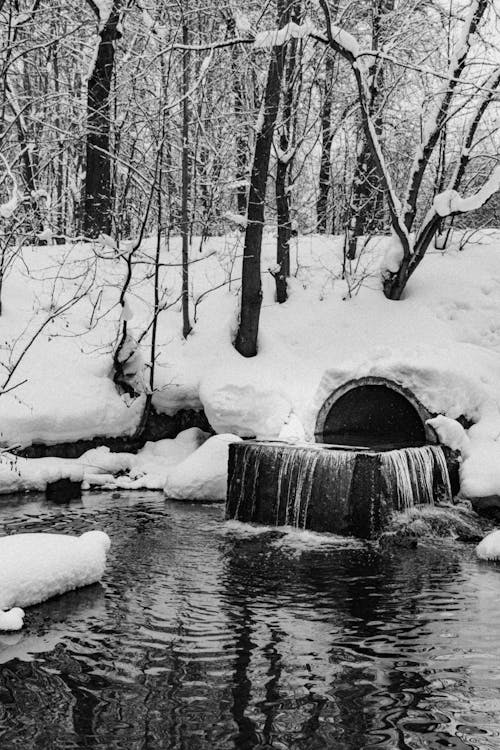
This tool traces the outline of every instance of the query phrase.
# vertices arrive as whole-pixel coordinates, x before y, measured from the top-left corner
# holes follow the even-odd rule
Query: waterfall
[[[445,457],[441,446],[435,445],[428,445],[422,447],[393,450],[381,454],[382,474],[385,479],[388,494],[392,496],[394,509],[401,511],[422,504],[434,505],[435,497],[446,502],[450,502],[452,498],[449,476]]]
[[[367,538],[375,536],[388,521],[393,510],[404,510],[419,504],[434,504],[435,500],[450,501],[452,496],[445,456],[440,446],[427,446],[378,452],[326,448],[315,445],[296,446],[279,443],[248,442],[231,444],[229,454],[229,473],[226,517],[248,522],[256,522],[268,525],[286,525],[341,534],[353,534]]]
[[[332,515],[347,503],[354,469],[356,454],[352,451],[322,449],[314,446],[300,447],[277,444],[242,443],[232,450],[228,488],[227,517],[245,521],[257,520],[274,525],[289,525],[301,528],[309,528],[308,519],[310,509],[313,514],[318,504],[328,504]]]

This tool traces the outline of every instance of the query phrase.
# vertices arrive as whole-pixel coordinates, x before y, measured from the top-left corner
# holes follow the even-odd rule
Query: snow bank
[[[8,453],[0,454],[0,494],[6,494],[15,492],[36,491],[45,491],[47,484],[63,479],[68,479],[74,482],[82,482],[84,477],[84,468],[75,461],[56,458],[27,459],[18,457]]]
[[[86,479],[90,485],[99,485],[111,488],[162,490],[164,486],[170,471],[196,451],[208,438],[209,434],[198,428],[190,428],[178,434],[175,439],[165,439],[153,442],[147,442],[143,448],[135,455],[131,454],[121,454],[128,457],[128,465],[129,471],[127,475],[115,477],[107,475],[100,477],[86,475]]]
[[[226,499],[228,468],[228,447],[230,443],[240,441],[238,436],[230,434],[221,434],[208,439],[200,448],[171,470],[168,474],[164,489],[165,494],[172,499],[197,500],[217,500],[222,501]]]
[[[500,559],[500,530],[496,530],[487,535],[476,547],[476,554],[480,559],[487,560],[496,560]]]
[[[468,494],[500,492],[500,478],[493,467],[500,464],[497,448],[500,423],[494,407],[500,403],[500,233],[492,230],[479,233],[461,251],[457,242],[444,252],[429,252],[398,303],[384,298],[380,286],[380,263],[387,249],[386,266],[402,251],[387,238],[370,241],[342,280],[342,237],[312,236],[293,238],[288,302],[275,304],[275,284],[270,274],[263,273],[263,294],[257,356],[248,360],[238,355],[232,344],[238,324],[242,239],[240,232],[207,239],[200,255],[198,238],[192,242],[191,282],[197,312],[192,334],[183,340],[181,306],[175,301],[180,292],[181,242],[175,237],[162,252],[161,285],[174,303],[159,318],[153,404],[158,411],[169,414],[203,406],[215,431],[265,439],[294,438],[312,438],[318,411],[334,389],[355,378],[373,376],[390,379],[411,390],[429,411],[454,420],[462,416],[475,424],[467,433],[471,446],[462,468],[462,482]],[[0,397],[0,439],[4,446],[132,434],[140,421],[145,398],[131,399],[118,394],[111,377],[112,353],[119,322],[118,290],[125,270],[117,258],[99,259],[93,291],[61,319],[50,323],[16,369],[18,388]],[[92,244],[23,249],[23,262],[13,266],[3,292],[4,307],[0,320],[1,360],[6,367],[28,341],[53,303],[52,274],[45,272],[67,257],[60,283],[66,295],[70,280],[88,272]],[[171,467],[168,457],[148,455],[148,450],[134,458],[92,453],[84,470],[86,479],[106,484],[112,479],[127,486],[164,487]],[[151,322],[152,283],[149,265],[137,264],[130,293],[134,310],[130,333],[138,338]],[[270,268],[275,264],[276,236],[264,231],[261,268]],[[8,471],[12,490],[27,486]],[[154,250],[153,241],[145,240],[141,252]],[[147,336],[143,348],[146,360],[149,355]]]
[[[184,460],[201,446],[208,438],[209,434],[196,427],[182,431],[173,439],[165,439],[153,442],[147,442],[143,448],[136,455],[131,457],[131,476],[135,478],[148,474],[162,475],[162,487],[165,480],[165,473],[171,468]]]
[[[436,430],[440,442],[461,453],[460,482],[462,496],[470,498],[482,497],[499,494],[500,486],[500,416],[497,409],[493,406],[489,412],[485,414],[479,423],[467,431],[456,421],[441,415],[427,422]]]
[[[65,592],[99,581],[104,573],[106,562],[106,555],[110,545],[110,538],[103,531],[89,531],[78,537],[74,536],[42,533],[14,535],[0,538],[0,610],[11,610],[0,614],[0,629],[19,629],[22,625],[22,611],[16,608],[33,605]]]

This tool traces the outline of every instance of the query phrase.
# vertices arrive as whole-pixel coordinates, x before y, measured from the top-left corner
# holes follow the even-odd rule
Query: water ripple
[[[104,529],[113,541],[107,573],[101,585],[92,586],[29,609],[22,634],[0,634],[0,748],[164,748],[171,750],[279,749],[284,750],[345,750],[445,748],[491,750],[500,748],[500,677],[497,673],[500,568],[480,566],[465,546],[447,542],[391,555],[378,555],[366,544],[354,540],[287,529],[255,528],[223,520],[223,507],[166,503],[160,494],[137,493],[115,498],[96,492],[66,506],[51,504],[41,498],[0,498],[1,532],[42,531],[77,533],[96,527]]]

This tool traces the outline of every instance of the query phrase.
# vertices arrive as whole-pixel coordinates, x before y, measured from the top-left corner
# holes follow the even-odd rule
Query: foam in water
[[[427,446],[380,452],[327,449],[316,446],[296,446],[268,443],[240,443],[231,446],[226,517],[236,520],[343,534],[353,534],[365,537],[374,536],[387,522],[393,510],[404,510],[420,504],[433,505],[436,497],[447,502],[452,498],[446,461],[441,446]]]

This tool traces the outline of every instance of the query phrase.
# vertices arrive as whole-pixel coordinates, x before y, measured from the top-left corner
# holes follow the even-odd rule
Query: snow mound
[[[486,536],[476,547],[476,554],[480,559],[487,560],[496,560],[500,559],[500,530],[496,530]]]
[[[439,414],[437,417],[427,420],[427,422],[435,431],[439,439],[440,443],[448,446],[453,450],[459,450],[463,458],[470,453],[470,440],[463,427],[458,421],[449,418]]]
[[[24,459],[8,453],[0,454],[0,494],[29,491],[45,491],[47,484],[66,479],[75,482],[81,482],[84,477],[84,467],[76,461],[57,458]]]
[[[0,538],[0,610],[11,610],[0,614],[0,629],[19,629],[22,625],[22,610],[15,612],[17,608],[33,605],[71,590],[97,582],[102,578],[106,564],[106,555],[110,546],[110,539],[103,531],[91,531],[83,533],[80,537],[45,533],[33,533],[19,534]]]
[[[82,464],[85,474],[85,479],[87,479],[87,475],[114,474],[130,470],[134,456],[129,453],[114,453],[110,451],[109,447],[103,446],[91,449],[84,453],[77,461]]]
[[[147,442],[142,449],[138,451],[137,456],[132,456],[131,475],[136,477],[148,474],[163,475],[162,486],[165,480],[165,474],[168,469],[184,460],[202,445],[210,435],[198,428],[194,427],[183,431],[173,439],[165,439]]]
[[[233,434],[222,434],[211,437],[199,448],[187,458],[172,469],[168,474],[164,489],[165,494],[172,499],[195,500],[225,500],[226,496],[228,469],[228,447],[230,443],[237,442],[242,439]]]
[[[259,373],[260,377],[252,379],[247,371],[236,370],[232,372],[222,368],[212,370],[208,376],[202,379],[200,386],[200,398],[209,422],[216,433],[230,433],[243,437],[255,437],[261,439],[277,439],[284,424],[287,420],[291,410],[290,400],[278,389],[274,378],[267,378],[264,373]]]
[[[500,493],[500,441],[474,440],[471,444],[471,452],[461,466],[460,474],[461,492],[466,497],[483,497]]]
[[[20,630],[22,627],[25,614],[23,608],[15,607],[6,612],[0,612],[0,631],[9,631]]]

